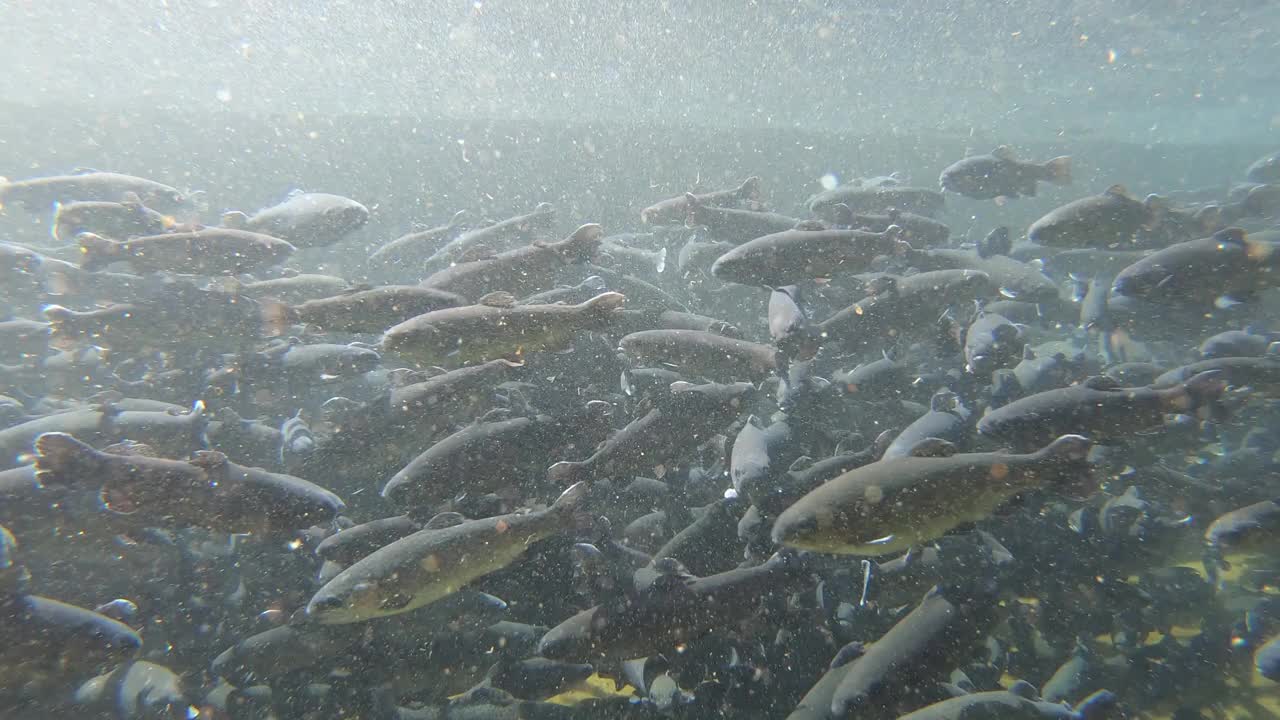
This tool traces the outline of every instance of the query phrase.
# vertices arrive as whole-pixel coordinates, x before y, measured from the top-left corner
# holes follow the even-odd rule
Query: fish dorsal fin
[[[125,440],[104,447],[102,451],[109,454],[124,456],[159,457],[154,448],[146,444],[130,440]]]
[[[201,450],[195,452],[188,462],[192,465],[202,468],[208,472],[223,469],[229,461],[225,454],[221,452],[213,450]]]
[[[1036,359],[1036,353],[1029,344],[1023,347],[1022,360],[1032,360]]]
[[[1212,235],[1213,239],[1219,243],[1227,244],[1231,244],[1243,247],[1247,244],[1247,234],[1245,230],[1237,227],[1230,227],[1220,230]]]
[[[798,221],[794,227],[795,230],[804,231],[821,231],[827,229],[827,225],[820,220],[812,219]]]
[[[533,213],[538,214],[545,214],[554,212],[554,206],[548,202],[540,202],[534,207]]]
[[[1126,187],[1121,184],[1114,184],[1106,189],[1103,194],[1108,195],[1127,198],[1132,197]]]
[[[491,248],[483,244],[477,244],[467,248],[456,257],[455,262],[461,264],[476,262],[493,258],[497,255]]]
[[[956,446],[952,443],[944,439],[933,437],[927,437],[918,442],[910,449],[909,454],[913,457],[931,457],[936,458],[945,457],[949,457],[956,454],[957,450]]]
[[[423,529],[438,530],[456,526],[468,521],[461,513],[453,512],[443,512],[434,516],[424,524]]]
[[[949,412],[954,410],[956,406],[958,398],[956,394],[949,390],[939,390],[930,399],[930,410],[936,412]]]
[[[1104,375],[1095,375],[1087,378],[1080,383],[1087,388],[1100,391],[1115,390],[1124,386],[1114,378]]]
[[[1015,154],[1009,146],[1005,145],[1001,145],[992,150],[991,155],[999,160],[1010,161],[1016,161],[1017,159]]]
[[[883,275],[875,278],[867,284],[865,290],[871,296],[888,295],[896,292],[898,283],[898,278],[893,276]]]
[[[1032,684],[1024,680],[1018,680],[1007,690],[1013,695],[1030,700],[1035,700],[1039,699],[1039,694]]]
[[[244,212],[238,211],[229,211],[222,214],[221,219],[221,223],[223,227],[233,229],[244,229],[248,224],[249,218]]]
[[[513,307],[516,303],[516,299],[512,293],[505,291],[497,291],[486,294],[477,300],[477,305],[499,308],[508,308]]]
[[[802,455],[794,460],[789,467],[788,470],[792,472],[799,472],[813,465],[814,459],[807,455]]]

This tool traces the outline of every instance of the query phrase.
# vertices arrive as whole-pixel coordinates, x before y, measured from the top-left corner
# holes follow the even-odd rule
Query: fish
[[[709,439],[737,416],[757,392],[753,385],[747,382],[694,384],[684,381],[670,383],[668,394],[656,402],[654,407],[616,433],[589,457],[581,461],[561,460],[547,469],[548,478],[556,483],[579,482],[594,482],[604,476],[632,474],[676,458]]]
[[[701,206],[720,207],[731,207],[745,201],[755,201],[759,199],[761,188],[761,178],[753,176],[744,180],[738,187],[699,194],[688,193],[667,199],[646,207],[640,213],[641,222],[650,225],[672,225],[686,222],[692,207],[689,203],[689,196],[693,197],[694,202]]]
[[[945,199],[942,193],[928,188],[919,188],[893,184],[879,185],[849,184],[827,190],[812,197],[807,204],[810,212],[829,221],[836,221],[842,211],[839,206],[843,206],[853,213],[880,213],[895,209],[902,212],[911,212],[930,217],[939,213],[945,206]]]
[[[977,422],[979,434],[1022,448],[1039,447],[1061,434],[1079,433],[1103,444],[1163,425],[1165,413],[1176,412],[1192,414],[1216,412],[1216,403],[1227,386],[1216,374],[1210,371],[1200,373],[1184,382],[1168,387],[1155,386],[1128,388],[1105,376],[1093,376],[1073,386],[1029,395],[988,413]]]
[[[307,300],[297,304],[290,304],[269,297],[258,302],[262,321],[262,335],[269,337],[284,335],[292,324],[304,324],[325,331],[349,333],[380,333],[390,327],[431,311],[466,305],[468,301],[462,295],[444,290],[420,285],[386,285],[370,288],[354,288],[337,295]]]
[[[1085,461],[1091,442],[1080,435],[1064,435],[1036,452],[1026,454],[933,452],[928,455],[890,458],[855,469],[832,479],[795,502],[778,516],[771,533],[775,542],[790,547],[828,553],[877,556],[902,551],[934,539],[961,524],[984,519],[1017,494],[1038,487],[1060,488],[1069,495],[1092,482]]]
[[[432,270],[441,269],[454,262],[465,259],[471,253],[480,255],[495,254],[514,242],[534,236],[548,229],[555,218],[555,208],[549,203],[538,204],[531,212],[482,227],[472,229],[459,233],[433,252],[425,261],[425,267]]]
[[[850,275],[866,271],[877,256],[904,253],[911,247],[902,240],[903,232],[899,226],[891,225],[884,232],[874,233],[858,230],[831,230],[807,226],[757,238],[737,246],[718,258],[711,266],[712,275],[723,281],[749,285],[773,287],[783,286],[806,280]]]
[[[587,496],[588,484],[574,484],[545,510],[464,521],[447,528],[422,530],[385,546],[350,566],[315,593],[306,606],[308,621],[323,625],[346,624],[408,612],[456,593],[466,583],[505,567],[522,555],[530,544],[571,528]]]
[[[90,232],[102,236],[120,239],[158,234],[175,227],[177,223],[175,219],[145,206],[137,196],[128,195],[121,202],[103,201],[82,201],[56,204],[51,225],[51,237],[60,242],[75,238],[80,232]]]
[[[1047,182],[1057,185],[1070,185],[1072,181],[1070,156],[1061,156],[1042,162],[1031,162],[1019,160],[1010,147],[1002,145],[985,155],[972,155],[954,163],[942,171],[940,181],[941,189],[976,199],[1036,197],[1038,182]]]
[[[295,247],[286,241],[260,233],[224,228],[204,228],[200,229],[136,237],[121,241],[109,239],[92,233],[80,233],[77,237],[81,253],[81,267],[87,270],[99,269],[115,262],[122,262],[141,272],[167,271],[217,276],[260,270],[281,264],[294,252]]]
[[[851,662],[832,694],[830,708],[833,717],[846,717],[853,713],[864,714],[892,712],[927,683],[935,681],[940,673],[975,647],[1000,619],[1002,613],[990,588],[979,586],[971,588],[953,586],[931,588],[914,609],[899,620],[862,654]]]
[[[447,224],[410,232],[380,246],[368,257],[366,266],[372,269],[392,270],[399,266],[405,266],[424,261],[434,253],[439,242],[460,232],[468,217],[466,210],[456,212]]]
[[[1027,231],[1027,239],[1036,244],[1053,247],[1125,248],[1134,243],[1134,237],[1141,228],[1155,226],[1159,221],[1165,206],[1163,199],[1153,195],[1142,201],[1130,195],[1123,185],[1113,185],[1101,194],[1088,196],[1054,209],[1031,224]]]
[[[296,192],[280,203],[263,209],[249,216],[235,212],[224,214],[222,225],[282,239],[299,248],[322,247],[337,243],[365,225],[370,217],[370,210],[359,202],[343,196],[325,193]]]
[[[1144,257],[1121,271],[1115,278],[1112,289],[1114,293],[1162,304],[1187,304],[1212,307],[1216,299],[1225,296],[1247,302],[1262,290],[1271,286],[1271,277],[1280,257],[1276,246],[1266,243],[1251,242],[1244,231],[1238,228],[1227,228],[1210,237],[1169,246]]]
[[[199,451],[191,461],[165,459],[134,453],[99,451],[65,433],[46,433],[36,438],[36,477],[41,483],[95,487],[107,511],[163,525],[202,527],[228,532],[286,533],[332,519],[346,507],[336,494],[299,478],[236,465],[216,451]]]
[[[30,210],[50,208],[57,202],[97,201],[118,202],[136,198],[146,206],[165,212],[177,211],[189,204],[192,198],[177,189],[159,182],[126,174],[88,170],[66,175],[56,175],[4,182],[0,185],[0,203],[20,204]]]
[[[457,363],[516,357],[527,352],[563,349],[579,331],[607,328],[626,298],[621,293],[605,292],[577,305],[515,305],[513,297],[481,298],[480,304],[443,309],[420,315],[393,326],[383,333],[381,345],[385,349],[428,366],[452,360]]]
[[[631,333],[621,338],[619,345],[624,353],[634,362],[667,366],[688,374],[737,380],[760,381],[781,367],[778,351],[770,346],[729,337],[716,333],[697,330],[676,330],[660,329]]]
[[[463,261],[436,272],[423,280],[421,286],[457,295],[478,298],[494,291],[506,292],[520,298],[546,289],[548,284],[561,268],[591,260],[598,251],[605,231],[598,224],[588,224],[580,227],[564,240],[554,243],[536,242],[530,245],[494,255]]]

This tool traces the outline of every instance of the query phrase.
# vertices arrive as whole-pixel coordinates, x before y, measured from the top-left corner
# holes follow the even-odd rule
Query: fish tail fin
[[[262,334],[268,337],[276,337],[285,335],[290,325],[294,324],[297,319],[297,312],[285,302],[272,298],[268,298],[259,301],[261,328]]]
[[[585,313],[602,318],[608,317],[621,309],[625,301],[625,296],[617,292],[604,292],[586,301],[579,306]]]
[[[86,270],[100,269],[119,258],[121,254],[122,244],[96,234],[87,232],[77,235],[81,256],[81,267]]]
[[[704,215],[706,211],[700,200],[692,192],[686,192],[684,195],[686,206],[686,212],[685,227],[690,228],[695,227],[701,224]]]
[[[1223,420],[1229,413],[1229,407],[1221,401],[1228,385],[1219,371],[1212,370],[1199,373],[1186,381],[1183,386],[1186,395],[1176,397],[1174,402],[1178,406],[1185,404],[1187,410],[1204,419]]]
[[[188,413],[191,424],[192,445],[196,448],[207,448],[209,444],[207,433],[209,422],[206,405],[203,400],[197,399],[192,405]]]
[[[52,432],[39,435],[35,441],[36,459],[35,464],[37,481],[46,484],[75,484],[98,472],[102,462],[102,453],[90,446],[65,433]]]
[[[588,482],[577,482],[562,493],[549,509],[559,516],[571,519],[574,529],[585,532],[590,529],[593,523],[593,518],[588,505],[591,487]]]
[[[1108,716],[1118,703],[1118,698],[1113,692],[1106,690],[1099,690],[1090,695],[1074,707],[1074,714],[1082,720],[1102,720]]]
[[[1045,180],[1056,185],[1070,185],[1072,182],[1072,161],[1070,156],[1059,156],[1045,162],[1042,166],[1045,172]]]
[[[656,254],[654,262],[654,266],[655,272],[660,274],[663,273],[666,267],[668,251],[667,247],[662,247]]]
[[[1037,454],[1047,458],[1053,458],[1061,464],[1057,469],[1056,490],[1067,497],[1081,499],[1088,499],[1098,490],[1098,478],[1088,459],[1093,443],[1087,438],[1080,435],[1069,434],[1058,437]]]
[[[559,461],[550,466],[547,471],[548,481],[561,486],[591,481],[588,464],[584,462],[568,461]]]
[[[604,234],[602,227],[595,223],[589,223],[581,226],[570,235],[561,245],[561,254],[568,261],[572,262],[589,260],[596,253]]]

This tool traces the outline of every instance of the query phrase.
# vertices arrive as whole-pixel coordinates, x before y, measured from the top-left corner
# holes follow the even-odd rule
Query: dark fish
[[[592,481],[609,476],[628,476],[644,472],[675,459],[706,441],[732,421],[755,395],[755,387],[748,383],[694,385],[687,382],[671,383],[669,394],[656,402],[654,408],[616,433],[588,458],[579,462],[562,460],[548,468],[548,479],[558,483],[574,482],[582,480]]]
[[[413,509],[428,507],[464,493],[481,494],[519,485],[522,478],[542,470],[548,456],[566,452],[578,456],[585,455],[593,446],[592,437],[601,437],[602,432],[592,432],[594,426],[601,422],[602,402],[596,401],[591,407],[565,418],[542,415],[471,424],[433,444],[388,480],[381,494],[400,508]]]
[[[1272,277],[1280,266],[1280,246],[1249,240],[1245,232],[1238,228],[1227,228],[1210,237],[1172,245],[1144,257],[1121,271],[1114,280],[1113,290],[1116,294],[1141,298],[1154,303],[1212,306],[1217,298],[1228,297],[1241,301],[1251,300],[1258,292],[1273,285]]]
[[[191,461],[170,460],[142,455],[101,452],[63,433],[46,433],[35,440],[37,478],[43,483],[97,488],[105,509],[117,514],[133,515],[155,524],[202,527],[224,532],[289,532],[332,519],[345,508],[340,498],[325,489],[302,479],[230,463],[220,452],[202,451]]]
[[[882,357],[870,362],[860,363],[850,370],[839,371],[831,375],[832,383],[839,393],[859,399],[873,401],[901,397],[909,392],[913,374],[910,367],[896,361],[887,353],[882,353]]]
[[[991,296],[997,290],[986,272],[967,270],[940,270],[899,277],[887,277],[875,293],[840,311],[813,327],[824,340],[824,344],[839,345],[849,349],[887,347],[905,337],[917,337],[922,333],[932,331],[939,316],[951,305],[971,304],[974,300]]]
[[[728,337],[719,334],[694,330],[651,330],[628,334],[620,340],[620,346],[630,359],[640,364],[659,364],[687,374],[700,375],[711,378],[738,379],[759,381],[780,369],[779,353],[774,347]]]
[[[175,188],[147,179],[118,173],[87,171],[69,175],[47,176],[25,180],[0,182],[0,203],[18,203],[31,210],[53,207],[54,202],[97,201],[120,202],[135,196],[145,205],[166,212],[179,210],[191,200]]]
[[[466,521],[443,529],[424,529],[388,545],[350,566],[318,591],[307,604],[308,620],[324,625],[344,624],[404,613],[454,594],[465,584],[509,565],[522,555],[532,543],[547,538],[573,526],[588,492],[588,485],[578,484],[569,488],[546,510]]]
[[[51,227],[52,238],[59,241],[65,241],[83,232],[90,232],[107,237],[118,239],[159,234],[175,226],[176,222],[173,218],[146,207],[135,196],[121,202],[101,201],[85,201],[56,204]]]
[[[1035,197],[1038,182],[1048,182],[1058,185],[1071,185],[1071,158],[1063,155],[1041,163],[1018,160],[1009,146],[1000,146],[987,155],[970,156],[953,164],[942,171],[940,182],[942,189],[976,199]]]
[[[588,224],[580,227],[564,240],[553,243],[539,242],[495,255],[458,262],[427,277],[421,284],[425,287],[473,298],[478,298],[492,291],[502,291],[521,297],[546,289],[557,271],[569,265],[584,263],[593,258],[599,248],[603,230],[598,224]]]
[[[551,227],[555,217],[555,208],[548,203],[539,203],[532,212],[458,234],[437,250],[425,262],[426,268],[432,270],[446,267],[451,263],[464,259],[470,254],[496,254],[518,241],[531,239]]]
[[[988,437],[1013,444],[1020,448],[1040,447],[1064,433],[1080,433],[1099,443],[1106,444],[1162,425],[1166,413],[1194,414],[1213,410],[1226,385],[1217,373],[1202,372],[1183,383],[1164,388],[1150,387],[1124,387],[1109,377],[1093,376],[1074,386],[1039,393],[1025,397],[986,414],[978,423],[978,431]]]
[[[984,589],[970,591],[935,587],[928,592],[918,606],[896,623],[858,658],[851,663],[832,695],[831,708],[834,717],[894,717],[898,708],[975,648],[999,620],[1001,613],[994,593]]]
[[[370,212],[363,204],[346,197],[324,193],[295,193],[281,203],[261,210],[247,217],[240,213],[229,213],[223,216],[223,225],[283,239],[298,248],[319,247],[334,244],[365,225],[369,220]]]
[[[799,228],[757,238],[734,248],[716,260],[711,269],[713,275],[723,281],[770,287],[782,286],[809,279],[829,278],[866,272],[874,259],[883,255],[901,254],[911,247],[902,240],[901,227],[891,226],[880,234],[858,230],[834,230],[803,226]]]
[[[685,223],[691,209],[688,198],[690,194],[700,205],[714,207],[732,207],[742,202],[759,200],[761,178],[751,177],[735,188],[699,194],[688,193],[661,201],[643,209],[640,214],[641,222],[653,225],[671,225]]]
[[[1046,246],[1089,247],[1101,248],[1131,244],[1135,235],[1142,227],[1156,225],[1163,211],[1163,202],[1156,196],[1150,196],[1144,201],[1132,197],[1122,185],[1113,185],[1103,193],[1076,200],[1052,211],[1033,223],[1028,230],[1027,237],[1031,242]]]
[[[1204,538],[1207,545],[1219,556],[1229,551],[1256,550],[1271,547],[1280,535],[1280,499],[1269,499],[1230,511],[1216,518],[1205,531]]]
[[[868,186],[859,184],[839,186],[816,195],[808,201],[809,211],[829,221],[838,221],[842,205],[855,214],[872,213],[883,213],[892,209],[929,216],[935,215],[942,210],[945,204],[944,196],[936,190],[895,185]]]
[[[514,305],[514,299],[489,299],[490,304],[480,304],[433,311],[408,320],[390,328],[383,334],[382,347],[425,365],[435,365],[451,361],[457,364],[523,355],[527,352],[564,349],[579,331],[607,328],[625,300],[622,294],[608,291],[578,305]]]
[[[466,297],[442,289],[413,285],[388,285],[365,289],[354,289],[338,295],[309,300],[294,305],[266,298],[259,303],[264,336],[277,336],[286,333],[290,325],[301,323],[324,331],[354,333],[379,333],[397,324],[431,311],[467,305]]]
[[[792,547],[834,554],[881,555],[902,551],[937,538],[960,524],[984,519],[1017,494],[1039,487],[1059,487],[1072,493],[1090,480],[1085,461],[1090,441],[1075,435],[1064,435],[1037,452],[1019,455],[1000,453],[949,454],[944,452],[887,459],[858,468],[831,480],[797,501],[779,516],[772,531],[774,541]]]
[[[716,237],[736,245],[766,235],[782,232],[797,226],[801,220],[780,214],[705,204],[695,195],[686,192],[685,199],[688,209],[686,225],[705,227]]]
[[[224,275],[250,272],[279,265],[295,250],[294,246],[283,240],[262,234],[226,228],[205,228],[196,230],[137,237],[121,241],[112,240],[90,233],[82,233],[77,237],[82,253],[81,266],[87,270],[95,270],[115,262],[124,262],[140,272],[171,272],[207,275]]]
[[[415,231],[404,235],[381,246],[368,257],[367,265],[371,268],[394,269],[399,267],[410,266],[425,262],[439,246],[441,241],[458,232],[468,216],[466,211],[458,211],[448,224],[427,229]]]

